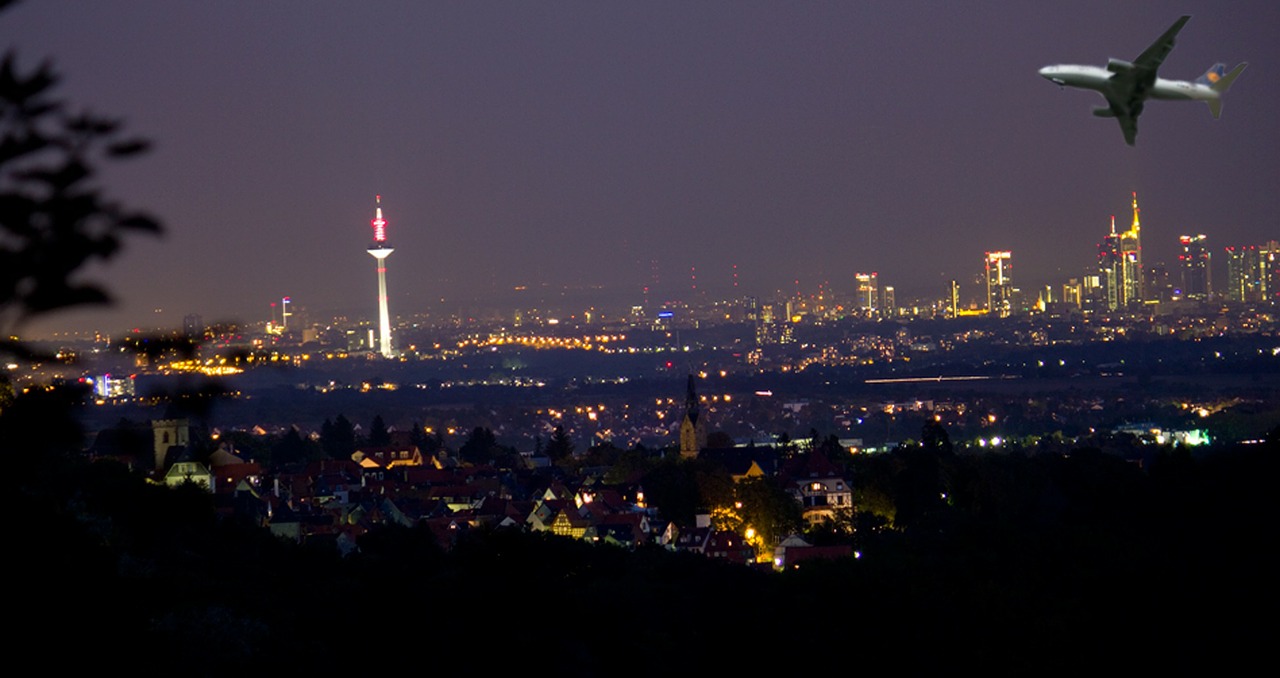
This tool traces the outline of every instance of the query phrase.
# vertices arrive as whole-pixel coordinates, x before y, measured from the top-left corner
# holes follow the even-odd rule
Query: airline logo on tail
[[[1226,73],[1226,65],[1223,63],[1217,63],[1196,80],[1197,84],[1202,84],[1207,86],[1211,86],[1219,81]]]

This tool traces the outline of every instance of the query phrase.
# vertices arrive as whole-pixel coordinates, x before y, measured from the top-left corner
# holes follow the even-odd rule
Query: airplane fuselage
[[[1117,73],[1102,67],[1083,65],[1054,65],[1041,68],[1038,74],[1060,85],[1093,90],[1101,93],[1109,99],[1118,99],[1128,94],[1130,90],[1130,86],[1116,77]],[[1165,100],[1192,100],[1207,101],[1220,99],[1220,93],[1205,85],[1182,80],[1169,80],[1157,77],[1152,84],[1142,91],[1142,97]]]

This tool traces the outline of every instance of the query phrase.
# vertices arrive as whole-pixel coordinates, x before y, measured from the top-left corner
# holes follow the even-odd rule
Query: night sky
[[[180,327],[183,314],[255,323],[270,318],[270,303],[285,295],[314,312],[376,317],[374,260],[366,253],[375,194],[381,194],[395,252],[388,261],[392,315],[530,301],[544,293],[598,287],[600,297],[634,304],[657,272],[660,298],[688,298],[690,267],[706,295],[727,294],[736,263],[740,295],[830,286],[851,292],[856,271],[876,271],[904,297],[939,294],[950,277],[971,288],[985,250],[1011,249],[1018,286],[1064,281],[1090,265],[1112,214],[1127,225],[1130,191],[1140,194],[1146,262],[1173,261],[1177,235],[1205,232],[1221,266],[1221,247],[1280,239],[1280,77],[1280,4],[1273,1],[1151,3],[1073,2],[1054,9],[1022,0],[982,2],[162,2],[26,2],[0,15],[0,34],[28,68],[49,58],[64,77],[58,93],[74,104],[124,119],[129,129],[156,142],[152,153],[111,169],[101,181],[122,203],[155,213],[167,227],[163,240],[136,239],[121,257],[93,272],[119,299],[109,310],[64,312],[26,328],[30,331]],[[1159,75],[1190,81],[1216,62],[1251,62],[1226,97],[1222,119],[1215,122],[1202,102],[1150,102],[1140,120],[1137,147],[1126,147],[1117,122],[1091,117],[1098,94],[1053,86],[1035,73],[1043,65],[1133,59],[1183,13],[1192,15]]]

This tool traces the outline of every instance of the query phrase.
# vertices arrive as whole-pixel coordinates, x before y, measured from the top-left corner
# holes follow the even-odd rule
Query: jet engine
[[[1128,61],[1112,58],[1108,60],[1107,70],[1111,72],[1122,72],[1129,71],[1134,69],[1134,64]]]

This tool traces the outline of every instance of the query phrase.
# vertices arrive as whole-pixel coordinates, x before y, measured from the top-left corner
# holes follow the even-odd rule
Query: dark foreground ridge
[[[831,561],[784,573],[763,572],[653,547],[632,550],[510,529],[473,530],[445,552],[426,528],[381,527],[361,536],[358,552],[344,558],[332,549],[297,545],[215,513],[210,495],[193,486],[161,488],[115,462],[92,462],[47,448],[35,456],[8,409],[2,419],[11,525],[6,552],[14,574],[11,645],[58,669],[116,666],[147,674],[181,670],[197,675],[444,667],[490,675],[637,675],[665,673],[677,667],[730,671],[755,670],[781,662],[908,671],[978,668],[1004,673],[1110,666],[1148,669],[1201,667],[1230,671],[1264,656],[1271,625],[1259,622],[1276,603],[1277,440],[1198,458],[1167,453],[1145,470],[1106,454],[956,456],[909,448],[882,458],[907,466],[895,501],[916,510],[911,527],[862,536],[862,558]],[[943,472],[953,487],[947,501],[911,500],[911,479]]]

